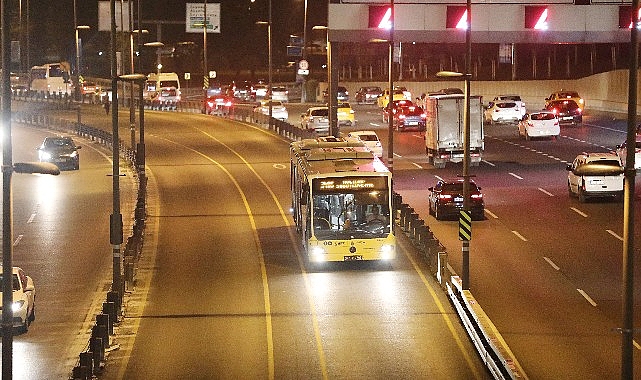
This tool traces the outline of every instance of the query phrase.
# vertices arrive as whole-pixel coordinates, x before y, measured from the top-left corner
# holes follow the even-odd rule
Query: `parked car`
[[[26,275],[22,269],[14,266],[12,273],[13,297],[12,295],[13,326],[21,329],[23,333],[27,332],[30,325],[35,319],[35,286],[31,277]],[[3,279],[2,268],[0,265],[0,283]],[[2,294],[2,289],[0,289],[0,297]]]
[[[429,187],[428,204],[429,202],[429,213],[434,215],[437,220],[441,220],[447,217],[458,217],[460,212],[463,208],[464,199],[463,194],[464,179],[455,179],[453,180],[439,180],[434,187]],[[484,219],[484,201],[481,189],[474,181],[470,180],[469,185],[469,202],[471,215],[473,219]]]
[[[337,120],[339,125],[344,125],[352,127],[355,126],[355,113],[351,106],[349,102],[339,102],[337,105]]]
[[[348,137],[355,138],[362,142],[369,149],[378,157],[382,157],[383,152],[383,148],[380,140],[375,131],[369,130],[363,130],[359,131],[353,131],[348,133]]]
[[[549,111],[539,111],[541,112],[526,113],[523,119],[519,122],[518,127],[519,135],[524,137],[527,141],[535,137],[552,137],[558,139],[560,134],[560,128],[558,119],[554,113]]]
[[[634,154],[635,159],[634,168],[637,170],[641,169],[641,134],[636,134],[635,151],[635,156]],[[621,160],[623,166],[626,166],[627,148],[625,140],[624,142],[616,147],[616,153]]]
[[[72,138],[68,137],[58,136],[53,137],[51,136],[45,138],[39,149],[37,147],[39,160],[41,162],[49,162],[54,164],[61,169],[66,168],[74,170],[79,170],[79,150],[81,146],[76,145]]]
[[[271,90],[272,90],[271,99],[277,101],[275,100],[280,101],[285,103],[289,101],[287,88],[284,86],[273,86]]]
[[[371,104],[375,103],[377,99],[382,93],[382,89],[378,86],[365,86],[367,87],[362,87],[356,92],[355,97],[357,104]]]
[[[518,122],[522,117],[521,111],[515,102],[511,101],[502,101],[500,102],[490,102],[485,112],[485,120],[490,123],[509,123]]]
[[[523,102],[520,95],[499,95],[494,98],[492,102],[496,103],[497,102],[503,102],[507,101],[509,102],[513,102],[516,104],[517,108],[519,108],[521,113],[521,117],[525,116],[526,112],[526,106],[524,100]]]
[[[547,104],[545,108],[550,111],[554,113],[557,117],[560,125],[572,125],[577,126],[582,123],[582,110],[574,100],[569,99],[567,100],[555,100],[551,101]]]
[[[582,111],[585,107],[585,101],[576,91],[566,90],[559,90],[561,91],[556,91],[546,98],[545,99],[545,103],[546,107],[551,102],[559,100],[573,100],[579,107]]]
[[[233,110],[234,104],[234,98],[230,96],[223,94],[217,94],[219,95],[210,96],[205,99],[203,103],[202,113],[210,115],[226,116]]]
[[[315,107],[310,107],[305,113],[301,114],[301,128],[314,130],[319,136],[329,136],[329,110],[327,106],[317,106]]]
[[[577,156],[572,163],[567,165],[568,175],[567,183],[569,196],[577,196],[580,202],[585,202],[588,198],[597,197],[613,197],[620,201],[623,197],[624,185],[624,179],[623,166],[619,157],[614,153],[582,153]]]
[[[265,115],[269,115],[270,102],[271,104],[272,119],[273,118],[283,121],[286,121],[289,117],[287,109],[281,101],[271,100],[263,100],[258,107],[254,108],[254,112],[258,112]]]
[[[425,131],[426,129],[426,114],[421,107],[414,105],[399,106],[394,114],[394,125],[397,130],[402,131],[408,130]]]

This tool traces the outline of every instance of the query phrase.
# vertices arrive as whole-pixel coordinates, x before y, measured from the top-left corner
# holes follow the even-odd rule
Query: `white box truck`
[[[463,95],[457,94],[455,95],[433,95],[425,98],[426,127],[425,137],[426,151],[429,161],[437,168],[444,168],[447,162],[462,162],[464,157],[464,113],[465,99]],[[484,148],[483,112],[482,96],[470,96],[470,165],[479,166]]]

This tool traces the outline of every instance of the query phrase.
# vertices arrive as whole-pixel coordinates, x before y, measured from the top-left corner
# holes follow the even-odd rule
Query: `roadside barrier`
[[[420,255],[428,265],[430,272],[448,295],[478,353],[495,379],[527,379],[527,376],[496,328],[473,297],[469,290],[463,290],[460,279],[447,263],[448,255],[446,249],[434,235],[427,224],[409,204],[403,203],[401,194],[393,193],[393,212],[396,228],[406,235]],[[103,305],[103,312],[96,317],[96,324],[92,330],[92,336],[85,351],[80,354],[77,364],[73,369],[71,378],[75,380],[91,379],[94,374],[99,374],[105,364],[105,351],[111,348],[109,338],[114,332],[109,326],[117,323],[120,310],[120,306],[117,292],[111,290],[107,295],[107,300]],[[125,287],[130,288],[135,281],[135,265],[140,255],[144,241],[144,232],[146,179],[143,168],[136,169],[136,152],[127,148],[119,141],[120,152],[138,175],[138,201],[136,207],[132,233],[127,240],[124,251]],[[111,133],[80,123],[51,117],[33,112],[17,112],[12,115],[14,120],[34,126],[72,133],[107,146],[113,144]],[[245,107],[237,106],[227,114],[221,116],[235,120],[259,125],[289,140],[297,140],[316,137],[316,132],[302,129],[285,122],[273,118],[270,123],[269,116],[255,111],[249,105]],[[200,102],[181,102],[171,111],[201,113]],[[71,103],[66,97],[59,97],[59,107],[70,107]],[[34,101],[43,101],[42,97],[36,97]]]

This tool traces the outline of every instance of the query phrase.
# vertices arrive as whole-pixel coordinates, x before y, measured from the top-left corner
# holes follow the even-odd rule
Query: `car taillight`
[[[208,103],[207,101],[208,107],[213,107],[215,103],[215,102],[208,101]]]
[[[482,194],[478,193],[476,194],[471,194],[471,198],[474,199],[482,199],[483,195],[482,197]]]
[[[552,111],[555,115],[558,114],[558,109],[554,108]]]
[[[407,115],[401,114],[397,117],[400,119],[404,119],[407,117],[405,116]]]
[[[225,106],[230,107],[232,106],[232,102],[230,101],[229,101],[225,103]]]
[[[426,115],[427,114],[423,113],[419,116],[423,119],[426,119]]]
[[[440,199],[445,199],[443,200],[451,199],[452,197],[451,195],[447,194],[439,194],[438,197]]]
[[[581,108],[577,108],[577,112],[580,113],[582,113],[582,109]]]

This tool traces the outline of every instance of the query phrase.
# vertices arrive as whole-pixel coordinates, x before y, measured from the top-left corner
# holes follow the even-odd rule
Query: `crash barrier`
[[[495,327],[468,290],[462,289],[459,278],[447,263],[447,250],[434,235],[427,224],[420,217],[410,205],[402,202],[402,196],[394,192],[393,205],[396,225],[410,240],[421,256],[426,261],[431,272],[441,286],[446,291],[480,356],[495,379],[527,379],[527,376]],[[290,124],[273,118],[270,123],[269,116],[254,111],[252,106],[242,107],[236,106],[228,113],[219,115],[239,121],[261,125],[290,140],[297,140],[317,137],[314,131],[301,129]],[[144,227],[144,197],[140,198],[146,187],[144,169],[139,176],[139,201],[143,205],[137,205],[133,236],[141,237],[127,239],[124,257],[125,285],[129,286],[135,279],[135,264],[142,248]],[[81,124],[77,123],[87,138],[110,143],[111,134],[89,127],[86,133]],[[83,367],[82,360],[88,361],[86,353],[101,346],[90,341],[87,350],[82,353],[74,371],[83,374],[87,371],[76,367]],[[100,370],[103,357],[93,354],[93,371]],[[177,110],[183,110],[190,104],[180,102]],[[45,116],[31,114],[26,118],[39,119]],[[194,108],[191,112],[200,113],[200,108]],[[84,379],[84,377],[74,377],[73,379]],[[138,216],[139,212],[143,215],[139,220]],[[134,151],[130,163],[135,157]],[[121,155],[123,151],[121,142]]]
[[[110,341],[110,336],[114,336],[114,325],[118,323],[122,308],[121,292],[112,288],[106,295],[106,300],[103,304],[102,312],[96,316],[96,321],[91,330],[91,336],[72,371],[71,379],[90,379],[104,368],[106,351],[117,348]],[[140,257],[144,241],[145,220],[146,216],[145,201],[147,180],[143,168],[137,170],[135,151],[126,147],[121,139],[118,143],[120,154],[137,175],[137,200],[135,208],[131,233],[127,238],[123,254],[125,287],[132,287],[135,280],[135,265]],[[77,122],[41,114],[31,111],[17,111],[11,114],[13,121],[34,127],[72,134],[108,147],[113,148],[113,137],[109,132]]]

